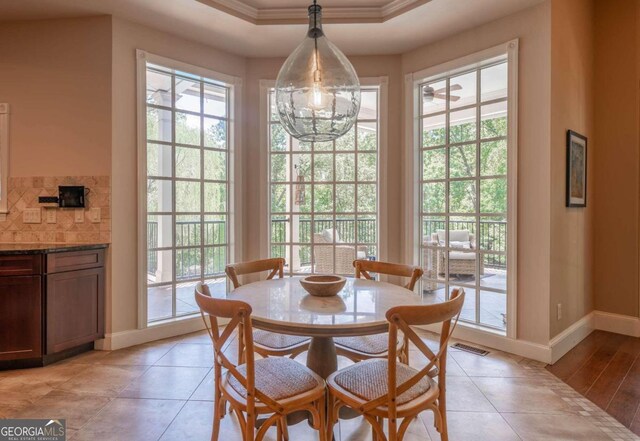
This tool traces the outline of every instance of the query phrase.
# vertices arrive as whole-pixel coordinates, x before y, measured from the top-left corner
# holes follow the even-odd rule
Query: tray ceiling
[[[228,13],[254,24],[262,25],[285,24],[303,24],[307,22],[307,7],[312,1],[296,0],[197,0],[204,4]],[[406,13],[432,0],[322,0],[318,2],[323,6],[323,18],[326,23],[381,23],[399,15]]]
[[[32,0],[0,1],[0,22],[10,20],[28,20],[87,16],[106,14],[195,41],[246,57],[269,57],[286,56],[300,43],[306,32],[306,6],[313,0],[242,0],[246,6],[256,10],[265,5],[277,5],[279,10],[284,9],[296,14],[302,14],[302,22],[281,22],[268,25],[258,25],[235,14],[196,0]],[[336,19],[325,27],[326,34],[346,55],[398,54],[506,16],[540,3],[545,0],[428,0],[408,11],[382,21],[341,21]],[[319,0],[325,9],[325,17],[340,9],[337,5],[348,4],[350,9],[363,7],[363,0]],[[380,11],[394,1],[390,0],[371,0],[367,3]],[[296,4],[300,6],[293,11],[286,7]]]

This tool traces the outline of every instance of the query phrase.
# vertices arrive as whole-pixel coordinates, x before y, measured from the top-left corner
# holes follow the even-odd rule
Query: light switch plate
[[[99,208],[91,208],[89,211],[89,219],[90,217],[92,223],[100,223],[101,221],[101,209]]]
[[[83,223],[84,221],[84,209],[80,208],[74,210],[74,219],[75,223]]]
[[[45,208],[45,215],[46,223],[51,224],[55,224],[57,221],[57,214],[56,209],[52,208]]]
[[[42,220],[41,219],[41,209],[39,208],[26,208],[23,212],[23,223],[28,224],[40,224]]]

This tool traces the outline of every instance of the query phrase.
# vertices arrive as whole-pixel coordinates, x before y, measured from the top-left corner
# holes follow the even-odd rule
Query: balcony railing
[[[336,218],[335,223],[335,227],[340,241],[346,243],[355,243],[357,234],[357,242],[363,244],[374,244],[377,242],[376,237],[376,218],[363,218],[356,220],[352,218]],[[271,227],[272,235],[271,239],[272,243],[271,247],[273,256],[286,256],[284,243],[287,242],[286,233],[287,224],[291,220],[286,217],[273,219]],[[301,244],[311,244],[312,238],[312,223],[311,219],[300,219],[298,227],[298,239],[294,241]],[[313,234],[322,233],[324,230],[333,228],[333,219],[315,219],[314,222]],[[307,266],[311,264],[311,251],[310,246],[301,245],[299,250],[300,266]],[[375,256],[375,250],[373,247],[372,250]]]
[[[222,220],[208,220],[203,223],[203,230],[199,221],[177,221],[175,227],[176,247],[194,247],[186,249],[177,250],[176,261],[176,280],[194,278],[200,276],[200,267],[202,260],[200,246],[202,242],[201,238],[204,234],[205,253],[204,260],[204,277],[223,274],[226,261],[226,222]],[[148,221],[147,226],[147,243],[148,249],[158,248],[159,244],[158,221]],[[158,269],[157,252],[148,252],[147,271],[149,275],[154,275]]]
[[[176,225],[176,247],[194,247],[193,249],[179,250],[176,259],[176,276],[178,280],[199,276],[201,261],[200,251],[201,235],[200,221],[178,221]],[[477,243],[484,252],[485,266],[502,269],[506,268],[506,255],[491,252],[506,252],[507,226],[506,221],[480,221],[479,227],[480,233],[477,238]],[[376,218],[352,219],[335,218],[335,227],[342,242],[349,243],[356,243],[356,234],[358,243],[369,244],[377,243]],[[204,240],[205,245],[225,245],[227,229],[225,220],[209,220],[203,224]],[[226,262],[225,247],[206,248],[205,265],[205,276],[222,274]],[[284,217],[272,220],[272,248],[274,253],[284,255],[284,245],[278,244],[286,242],[286,230],[289,219]],[[299,224],[299,243],[311,243],[312,223],[310,219],[300,219]],[[158,223],[150,220],[147,224],[147,245],[149,249],[158,248]],[[423,222],[423,237],[430,238],[432,233],[445,228],[445,220],[427,220]],[[473,233],[477,227],[475,221],[449,221],[450,230],[467,230]],[[333,220],[315,219],[313,233],[319,233],[333,227]],[[311,265],[310,247],[300,246],[300,265]],[[148,274],[155,274],[157,267],[157,252],[148,252]],[[371,253],[375,253],[375,247],[371,247]]]

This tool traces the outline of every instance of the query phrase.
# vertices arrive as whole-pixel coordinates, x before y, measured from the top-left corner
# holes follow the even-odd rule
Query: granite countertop
[[[88,250],[94,249],[107,248],[109,244],[103,243],[78,243],[74,244],[56,243],[0,243],[0,255],[33,254],[43,254],[60,252]]]

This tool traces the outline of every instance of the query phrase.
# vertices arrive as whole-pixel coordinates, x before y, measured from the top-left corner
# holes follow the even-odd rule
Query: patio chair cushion
[[[374,359],[363,361],[350,366],[339,371],[333,378],[336,384],[357,396],[368,401],[382,396],[388,393],[388,360],[384,359]],[[423,376],[414,386],[404,393],[399,396],[396,401],[398,405],[408,402],[418,397],[428,391],[432,386],[432,381],[427,376]],[[396,365],[396,384],[400,385],[414,376],[419,371],[407,365],[398,362]]]
[[[453,251],[449,253],[449,258],[452,260],[475,260],[476,256],[477,255],[473,252],[461,252]]]
[[[449,242],[470,242],[470,234],[468,230],[449,230]],[[437,233],[439,242],[444,243],[445,241],[445,230],[437,230]]]
[[[266,395],[275,400],[279,400],[294,396],[305,392],[311,390],[320,385],[318,381],[305,366],[293,360],[283,357],[272,357],[255,360],[255,387]],[[227,379],[230,386],[241,396],[246,398],[246,390],[242,384],[231,374],[227,372]],[[236,367],[242,376],[246,376],[246,364]]]
[[[470,241],[450,241],[450,247],[453,248],[471,249],[471,245]]]
[[[367,257],[366,252],[362,251],[357,251],[357,259],[366,259]]]
[[[335,236],[335,242],[337,243],[341,243],[340,237],[338,232],[336,229],[330,228],[332,229],[326,229],[322,231],[322,236],[326,243],[332,243]]]
[[[254,343],[273,349],[285,349],[310,340],[310,337],[287,335],[262,330],[254,329],[253,334]]]

